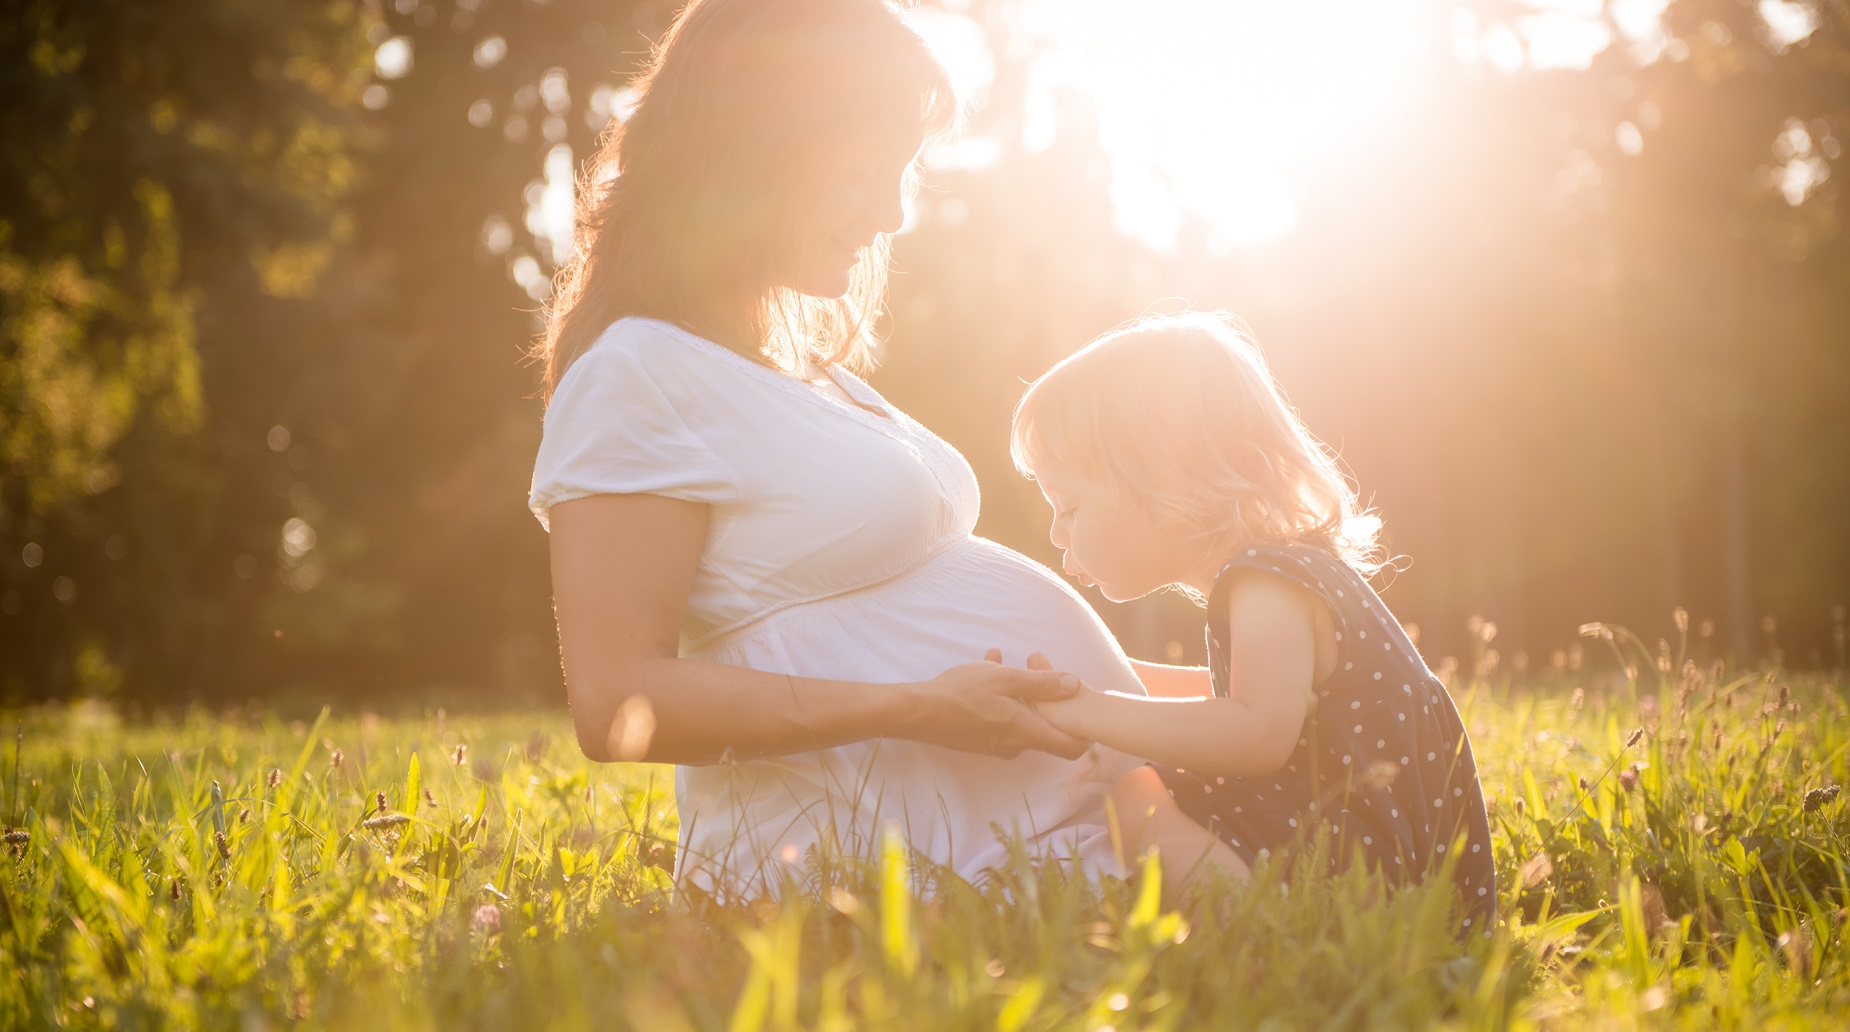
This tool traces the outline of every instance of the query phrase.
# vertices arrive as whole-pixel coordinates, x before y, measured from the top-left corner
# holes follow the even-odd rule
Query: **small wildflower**
[[[1641,726],[1634,730],[1625,743],[1625,747],[1629,749],[1637,745],[1641,740],[1645,733],[1645,729]]]
[[[408,815],[398,814],[388,814],[363,820],[360,825],[367,830],[391,829],[407,823],[412,819]]]
[[[1679,633],[1686,633],[1689,629],[1689,615],[1687,610],[1679,606],[1673,612],[1673,621]]]
[[[344,761],[344,753],[337,747],[332,750],[329,759],[329,766],[336,769],[340,768]]]
[[[251,816],[249,809],[240,809],[238,816],[238,822],[241,824],[248,823]]]
[[[1807,924],[1801,923],[1797,929],[1783,933],[1777,938],[1777,944],[1785,955],[1790,969],[1804,979],[1809,979],[1815,970],[1816,960],[1813,937]]]
[[[1389,760],[1381,760],[1373,763],[1365,770],[1361,779],[1361,784],[1370,789],[1379,789],[1392,784],[1400,772],[1399,765]]]
[[[452,764],[456,766],[465,766],[467,759],[467,745],[459,742],[455,747],[452,753],[451,760]]]
[[[484,903],[477,908],[472,916],[470,924],[472,933],[480,935],[491,935],[499,932],[501,924],[501,910],[493,903]]]
[[[1586,793],[1590,788],[1590,784],[1587,778],[1583,775],[1578,778],[1578,786],[1581,792]]]
[[[1534,888],[1555,872],[1551,858],[1543,851],[1533,856],[1522,865],[1519,876],[1525,888]]]
[[[430,789],[426,788],[424,791],[424,795],[427,802],[430,806],[435,807],[439,805]]]
[[[1572,709],[1579,710],[1583,708],[1585,693],[1583,687],[1576,687],[1570,699],[1570,705]]]
[[[376,805],[375,812],[381,814],[387,813],[390,809],[386,793],[382,790],[376,792],[375,801]]]
[[[1517,815],[1522,815],[1524,811],[1524,799],[1521,797],[1517,797],[1513,803],[1513,807]]]
[[[1813,813],[1835,801],[1840,793],[1840,787],[1836,785],[1811,789],[1804,796],[1802,807],[1803,813]]]
[[[266,786],[271,789],[277,788],[280,784],[283,777],[283,774],[280,768],[272,768],[266,779]]]
[[[229,860],[231,852],[227,838],[223,833],[214,831],[214,842],[215,848],[219,856],[223,860]]]
[[[170,880],[170,897],[173,901],[177,902],[181,900],[183,892],[183,888],[180,878],[176,876]]]
[[[1628,793],[1636,790],[1638,779],[1638,768],[1634,765],[1623,769],[1619,775],[1619,782],[1622,790]]]

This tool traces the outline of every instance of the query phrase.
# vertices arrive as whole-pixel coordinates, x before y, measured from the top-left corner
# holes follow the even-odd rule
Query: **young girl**
[[[1069,574],[1120,602],[1172,585],[1207,603],[1207,669],[1135,663],[1149,697],[1093,691],[1037,707],[1058,729],[1153,761],[1119,781],[1112,799],[1128,840],[1138,849],[1154,845],[1186,871],[1206,862],[1244,878],[1257,858],[1301,846],[1315,830],[1329,832],[1332,869],[1359,861],[1397,881],[1414,881],[1449,857],[1468,911],[1464,925],[1488,931],[1496,897],[1488,824],[1470,745],[1453,701],[1368,582],[1380,521],[1358,512],[1356,493],[1283,399],[1254,344],[1225,317],[1193,313],[1144,319],[1089,344],[1033,383],[1016,409],[1010,449],[1021,472],[1037,482],[1055,514],[1050,533]]]

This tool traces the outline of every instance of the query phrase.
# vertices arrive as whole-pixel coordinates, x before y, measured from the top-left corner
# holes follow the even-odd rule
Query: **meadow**
[[[1450,895],[1434,887],[1388,892],[1359,874],[1329,881],[1263,868],[1251,886],[1212,885],[1172,906],[1154,862],[1133,878],[1088,882],[1022,859],[979,886],[913,868],[896,838],[875,856],[819,866],[809,890],[776,902],[725,904],[671,886],[675,818],[670,768],[585,762],[562,712],[284,715],[261,710],[128,716],[100,702],[4,713],[0,792],[8,827],[0,863],[0,1026],[9,1029],[835,1029],[1850,1028],[1850,801],[1840,794],[1850,753],[1843,670],[1733,669],[1704,655],[1699,638],[1650,643],[1594,625],[1586,649],[1518,671],[1486,648],[1447,678],[1470,726],[1492,811],[1503,920],[1490,939],[1455,940]]]

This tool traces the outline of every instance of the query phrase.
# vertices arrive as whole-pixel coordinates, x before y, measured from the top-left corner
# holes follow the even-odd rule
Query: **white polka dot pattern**
[[[1158,769],[1183,812],[1207,826],[1249,861],[1283,850],[1286,857],[1311,829],[1330,835],[1332,869],[1355,861],[1408,878],[1420,878],[1459,842],[1455,873],[1474,919],[1494,918],[1495,873],[1488,847],[1489,830],[1471,748],[1455,707],[1388,610],[1358,573],[1326,551],[1309,546],[1251,547],[1223,568],[1210,595],[1207,634],[1211,683],[1216,695],[1228,696],[1226,634],[1228,573],[1237,569],[1281,576],[1320,596],[1332,615],[1340,669],[1315,687],[1316,699],[1292,754],[1277,774],[1263,779],[1203,776]],[[1392,800],[1406,790],[1431,803],[1427,820],[1410,819]],[[1305,824],[1298,817],[1329,808],[1330,820]],[[1345,702],[1340,711],[1351,720],[1331,721],[1328,710]],[[1417,693],[1419,712],[1404,705]]]

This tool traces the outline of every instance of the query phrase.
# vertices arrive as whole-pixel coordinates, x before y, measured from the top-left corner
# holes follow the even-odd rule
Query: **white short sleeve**
[[[697,411],[706,408],[695,394],[701,379],[688,365],[699,358],[684,342],[635,322],[618,322],[567,368],[547,408],[529,499],[529,508],[549,531],[548,509],[557,503],[594,494],[648,493],[712,505],[737,499],[736,482],[702,436]]]

